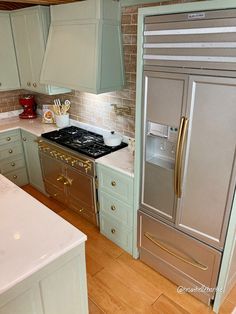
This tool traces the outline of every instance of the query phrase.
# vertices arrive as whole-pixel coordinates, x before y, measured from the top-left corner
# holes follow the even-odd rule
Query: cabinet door
[[[42,172],[40,162],[38,151],[37,137],[32,134],[28,133],[29,132],[22,131],[22,137],[24,149],[26,163],[29,180],[29,183],[40,191],[44,193],[45,193],[44,185],[42,176]]]
[[[235,186],[235,172],[234,165],[235,161],[236,127],[236,80],[227,78],[201,77],[194,76],[190,78],[189,86],[187,115],[189,119],[189,125],[186,148],[185,168],[183,174],[183,190],[182,197],[179,202],[177,223],[179,228],[205,242],[218,248],[222,249]]]
[[[141,207],[149,213],[162,217],[170,221],[174,222],[175,217],[176,201],[174,185],[175,171],[175,153],[177,145],[177,139],[179,132],[179,127],[181,119],[181,113],[185,111],[187,83],[188,76],[179,74],[171,74],[156,72],[144,72],[144,95],[143,122],[144,126],[143,141],[142,187],[141,202]]]
[[[5,13],[0,13],[0,40],[1,44],[0,55],[0,90],[18,89],[20,87],[19,78],[16,59],[15,50],[13,40],[11,27],[9,14]]]
[[[44,42],[42,24],[40,12],[39,10],[33,10],[35,11],[30,11],[26,16],[27,21],[28,35],[30,53],[32,72],[32,83],[31,90],[44,93],[46,92],[47,86],[39,83],[40,76],[43,60],[45,48],[46,43]]]
[[[30,54],[29,39],[27,20],[26,16],[22,13],[21,14],[13,13],[12,12],[11,18],[15,45],[19,71],[20,76],[21,86],[22,88],[29,89],[32,83],[32,70]]]

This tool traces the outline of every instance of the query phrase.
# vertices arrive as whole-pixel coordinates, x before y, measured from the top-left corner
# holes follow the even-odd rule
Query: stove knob
[[[54,155],[54,157],[58,158],[58,156],[59,158],[61,154],[59,152],[55,152]]]
[[[65,155],[61,155],[59,156],[61,160],[64,160],[66,156]]]
[[[75,166],[77,162],[77,160],[72,160],[71,163],[72,166]]]
[[[71,157],[66,157],[65,160],[67,163],[71,160]]]
[[[43,150],[45,152],[46,152],[50,149],[48,147],[44,147]]]
[[[57,151],[51,151],[50,154],[53,158],[54,157],[56,152]]]

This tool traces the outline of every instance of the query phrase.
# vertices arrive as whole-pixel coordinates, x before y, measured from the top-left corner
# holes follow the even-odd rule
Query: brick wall
[[[21,109],[22,108],[19,104],[18,97],[22,94],[26,92],[22,90],[14,90],[16,91],[0,92],[0,113],[5,112]]]
[[[126,83],[125,87],[122,91],[118,91],[97,95],[75,91],[69,94],[59,95],[60,100],[70,99],[72,105],[70,111],[71,118],[101,127],[117,131],[128,136],[134,136],[135,110],[136,68],[137,32],[137,15],[139,7],[168,4],[183,2],[189,2],[182,0],[181,0],[152,4],[138,5],[122,8],[122,31],[123,41],[124,59],[126,79]],[[0,93],[0,112],[8,111],[18,109],[20,108],[18,104],[18,95],[24,92],[19,91],[15,91],[13,92],[4,92]],[[117,116],[110,104],[115,104],[128,106],[132,109],[130,115],[121,116]],[[55,96],[47,96],[37,93],[36,100],[39,106],[45,103],[53,103],[53,99],[58,98]]]

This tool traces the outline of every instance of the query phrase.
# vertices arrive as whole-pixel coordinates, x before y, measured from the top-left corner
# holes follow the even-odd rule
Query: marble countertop
[[[1,199],[0,213],[0,294],[6,291],[16,284],[20,282],[49,263],[70,250],[84,242],[88,238],[83,233],[28,194],[0,174],[0,201]]]
[[[58,128],[53,124],[45,124],[41,122],[41,117],[34,119],[29,120],[25,119],[21,119],[18,117],[12,117],[10,118],[0,119],[0,132],[8,131],[14,129],[20,128],[29,132],[37,136],[39,136],[43,133],[49,132]],[[120,150],[100,158],[96,159],[96,163],[100,163],[122,172],[130,176],[134,177],[134,159],[132,154],[128,148],[125,148]],[[76,125],[76,121],[73,121],[73,125]],[[78,126],[81,127],[81,125]]]
[[[100,158],[96,159],[96,163],[104,165],[112,168],[119,171],[132,177],[134,176],[134,158],[132,153],[128,147],[122,149]]]
[[[12,117],[10,118],[0,119],[0,132],[2,132],[20,128],[33,134],[37,136],[39,136],[43,133],[49,132],[54,130],[57,129],[55,124],[45,124],[41,122],[41,117],[39,117],[35,119],[21,119],[18,117]]]

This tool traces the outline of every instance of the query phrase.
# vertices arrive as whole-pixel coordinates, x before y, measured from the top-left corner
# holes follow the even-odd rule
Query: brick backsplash
[[[177,0],[175,1],[166,1],[162,3],[137,5],[122,8],[122,28],[123,44],[126,84],[123,90],[106,93],[100,95],[96,95],[74,91],[68,94],[58,95],[61,100],[69,99],[71,103],[70,115],[73,119],[100,127],[117,131],[125,135],[133,137],[134,135],[135,123],[135,107],[136,75],[136,60],[137,56],[136,52],[137,48],[137,18],[138,8],[146,6],[169,4],[184,2],[189,2],[184,0]],[[4,92],[0,92],[0,112],[4,112],[14,110],[21,108],[18,102],[19,95],[26,93],[26,91],[21,91]],[[132,109],[130,115],[120,116],[116,115],[111,104],[115,104],[128,106]],[[53,100],[58,96],[48,96],[40,94],[36,94],[35,97],[39,108],[43,104],[53,103]]]

